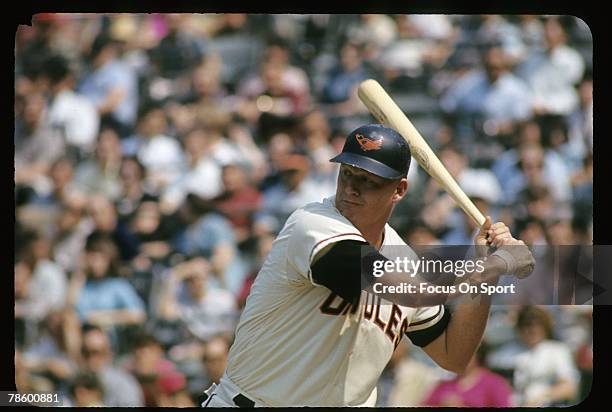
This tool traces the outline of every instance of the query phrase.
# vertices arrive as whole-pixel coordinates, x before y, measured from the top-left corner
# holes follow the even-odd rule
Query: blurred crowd
[[[375,122],[356,96],[356,86],[367,77],[379,80],[430,143],[447,168],[483,212],[509,225],[513,234],[530,245],[592,244],[593,146],[592,38],[586,23],[572,16],[494,15],[322,15],[150,14],[39,14],[15,33],[15,380],[20,391],[57,391],[73,406],[194,406],[199,393],[222,376],[234,329],[250,287],[284,221],[296,208],[334,194],[338,167],[328,160],[340,151],[346,134],[361,124]],[[379,383],[379,406],[451,405],[460,406],[570,405],[588,394],[592,377],[592,306],[494,306],[481,349],[463,375],[455,376],[428,362],[422,351],[408,343],[399,347]],[[410,192],[395,210],[390,223],[409,244],[471,245],[475,227],[415,162],[409,174]]]

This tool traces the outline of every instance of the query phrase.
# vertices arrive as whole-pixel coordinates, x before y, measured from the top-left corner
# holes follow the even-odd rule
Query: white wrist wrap
[[[506,273],[509,274],[513,274],[516,272],[517,268],[516,260],[513,255],[509,252],[505,250],[501,249],[497,249],[492,255],[492,256],[496,256],[502,259],[506,264]]]

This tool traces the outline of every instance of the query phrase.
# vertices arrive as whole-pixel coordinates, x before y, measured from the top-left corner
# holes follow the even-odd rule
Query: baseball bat
[[[362,82],[358,88],[358,96],[368,109],[371,114],[382,124],[395,129],[408,143],[412,155],[419,164],[454,200],[475,223],[480,227],[485,223],[486,218],[463,191],[438,158],[418,131],[402,111],[377,81],[369,79]]]

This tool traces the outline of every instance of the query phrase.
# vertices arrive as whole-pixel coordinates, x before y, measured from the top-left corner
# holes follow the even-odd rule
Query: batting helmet
[[[396,179],[407,176],[411,159],[411,154],[409,146],[402,136],[393,129],[377,124],[367,124],[356,129],[348,135],[342,151],[339,155],[329,160],[333,162],[347,164],[367,171],[381,177],[388,179]]]

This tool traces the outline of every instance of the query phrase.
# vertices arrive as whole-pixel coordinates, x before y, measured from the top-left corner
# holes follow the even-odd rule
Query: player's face
[[[407,189],[407,179],[390,180],[382,178],[366,171],[349,165],[341,164],[337,185],[336,198],[336,206],[343,215],[353,222],[370,222],[377,221],[384,217],[385,221],[394,205],[403,197]]]

